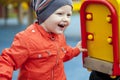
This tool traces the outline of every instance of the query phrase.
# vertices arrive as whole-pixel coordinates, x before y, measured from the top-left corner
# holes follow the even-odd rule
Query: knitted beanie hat
[[[43,23],[47,18],[59,8],[66,5],[70,5],[72,8],[72,0],[32,0],[31,3],[33,9],[36,13],[39,24]]]

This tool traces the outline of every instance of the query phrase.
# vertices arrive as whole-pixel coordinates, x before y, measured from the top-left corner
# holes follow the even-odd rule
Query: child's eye
[[[64,13],[57,13],[57,15],[62,15]]]
[[[72,16],[72,14],[67,14],[68,17]]]

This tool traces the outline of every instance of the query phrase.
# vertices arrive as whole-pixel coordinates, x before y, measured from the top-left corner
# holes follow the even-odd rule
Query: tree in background
[[[0,17],[3,17],[5,19],[5,23],[6,25],[6,21],[9,17],[8,16],[9,12],[8,9],[9,11],[8,6],[9,4],[13,4],[12,5],[15,10],[17,14],[17,17],[20,25],[21,24],[23,23],[23,18],[25,14],[28,14],[28,24],[31,24],[32,23],[34,19],[33,15],[33,11],[31,9],[29,4],[30,2],[30,0],[6,0],[8,1],[4,0],[0,0],[0,8],[1,10]]]

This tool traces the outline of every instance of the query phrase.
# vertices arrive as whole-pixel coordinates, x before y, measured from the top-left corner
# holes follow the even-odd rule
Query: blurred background
[[[0,0],[0,54],[4,48],[10,47],[11,44],[13,40],[15,34],[25,29],[26,27],[34,22],[36,18],[35,14],[30,7],[30,0]],[[73,16],[71,18],[71,22],[70,26],[66,29],[65,33],[66,39],[68,44],[74,47],[81,38],[81,34],[80,21],[80,16],[79,12],[81,3],[81,0],[73,0]],[[83,67],[82,60],[82,52],[80,55],[67,62],[65,62],[65,70],[67,78],[67,80],[89,80],[89,76],[90,72],[85,68]],[[15,71],[14,71],[13,75],[13,79],[11,80],[17,80],[17,78],[19,70]]]

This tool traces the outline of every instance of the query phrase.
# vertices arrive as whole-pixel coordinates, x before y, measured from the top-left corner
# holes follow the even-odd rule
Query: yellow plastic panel
[[[118,32],[120,36],[120,1],[120,0],[106,0],[109,2],[113,5],[117,12],[118,18],[119,23],[118,21],[119,29],[118,27],[119,31],[119,32]],[[120,41],[120,37],[119,36],[119,41]],[[119,48],[120,46],[120,42],[119,43]],[[120,59],[119,58],[119,63],[120,63]],[[119,53],[120,54],[120,51],[119,49]],[[119,54],[119,57],[120,57],[120,55]]]
[[[112,39],[109,37],[112,37],[112,24],[110,23],[111,19],[111,17],[109,17],[111,14],[109,10],[105,5],[99,4],[89,4],[86,9],[86,13],[91,13],[92,15],[92,20],[86,20],[86,28],[88,33],[92,33],[94,37],[94,39],[92,40],[87,40],[88,55],[92,57],[107,61],[112,62],[113,62],[113,48],[112,44],[110,44]]]

